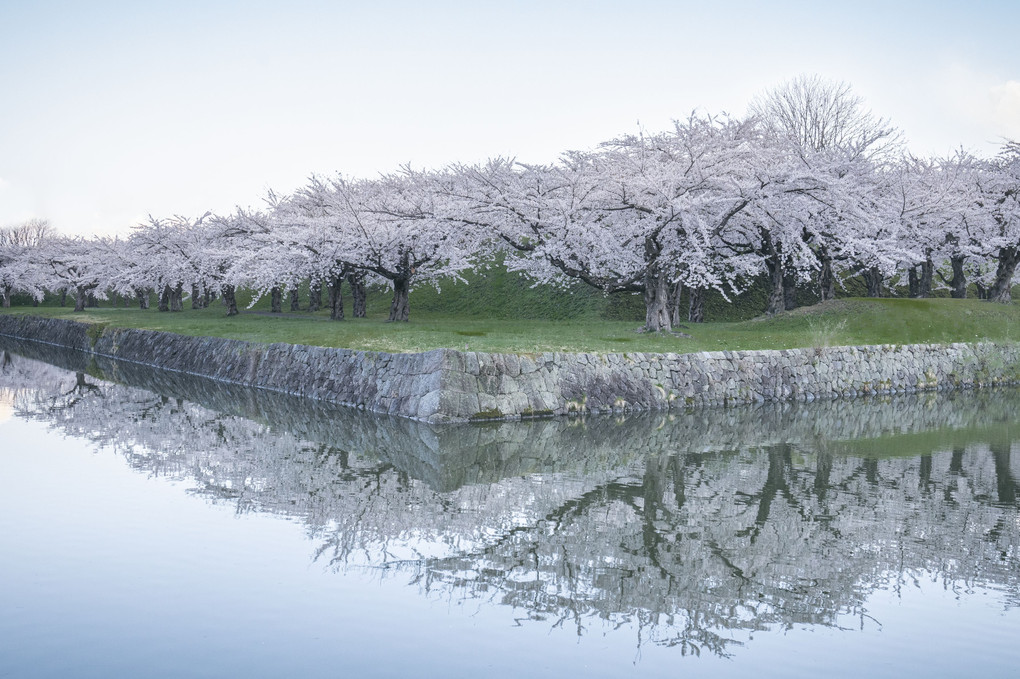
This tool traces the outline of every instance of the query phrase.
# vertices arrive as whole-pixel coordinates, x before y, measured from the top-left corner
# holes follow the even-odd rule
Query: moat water
[[[870,676],[1012,676],[1020,665],[1020,391],[998,390],[579,419],[435,427],[217,383],[0,338],[0,677],[369,677]]]

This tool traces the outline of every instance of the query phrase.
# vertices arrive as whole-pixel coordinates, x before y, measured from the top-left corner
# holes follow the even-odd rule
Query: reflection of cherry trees
[[[306,525],[318,562],[340,569],[381,566],[379,573],[406,577],[429,596],[490,602],[514,608],[518,616],[585,631],[598,625],[638,627],[641,642],[672,644],[691,652],[731,653],[736,640],[759,629],[841,624],[867,615],[866,601],[875,588],[904,586],[921,577],[936,578],[948,587],[995,586],[1011,606],[1020,604],[1020,517],[1017,500],[1016,415],[1020,394],[1008,391],[696,411],[685,414],[511,423],[445,428],[370,416],[329,406],[121,364],[76,364],[81,355],[62,354],[69,372],[7,353],[0,386],[19,385],[15,412],[117,451],[138,471],[190,480],[196,496],[233,503],[239,512],[265,511],[297,517]],[[146,389],[103,381],[91,375],[111,375]]]

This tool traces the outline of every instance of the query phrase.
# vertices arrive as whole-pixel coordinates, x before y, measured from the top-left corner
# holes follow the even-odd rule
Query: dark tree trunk
[[[769,278],[769,293],[765,311],[766,315],[771,316],[777,314],[785,308],[785,292],[783,282],[783,274],[781,265],[778,259],[770,257],[766,261],[766,267]]]
[[[211,287],[207,287],[204,291],[203,296],[203,308],[208,308],[212,303],[215,299],[216,296],[215,293]]]
[[[1020,247],[1004,247],[999,249],[997,269],[995,280],[988,292],[988,299],[993,302],[1006,303],[1011,302],[1011,291],[1013,277],[1020,259]]]
[[[82,289],[77,289],[75,295],[75,301],[74,312],[80,312],[85,310],[86,303],[87,299],[87,295],[86,291]]]
[[[388,321],[395,322],[407,322],[409,319],[409,278],[405,277],[400,277],[392,280],[393,288],[393,297]]]
[[[691,287],[689,290],[689,300],[688,321],[692,323],[700,323],[704,322],[704,288]]]
[[[933,294],[932,290],[933,286],[934,264],[929,257],[920,267],[920,273],[918,283],[918,297],[923,298],[931,298]]]
[[[671,327],[675,327],[681,325],[682,321],[681,312],[681,298],[683,290],[683,283],[677,282],[669,287],[668,306]]]
[[[173,290],[171,296],[171,303],[170,310],[173,312],[183,312],[183,283],[178,283]]]
[[[914,266],[908,270],[908,281],[909,297],[916,298],[920,296],[920,288],[918,272],[918,267]]]
[[[882,293],[883,277],[881,271],[876,267],[870,267],[861,272],[865,281],[867,289],[867,296],[874,298],[882,297]]]
[[[172,295],[172,290],[169,285],[165,285],[159,296],[158,307],[158,312],[170,312],[170,302]]]
[[[239,313],[236,300],[236,291],[234,285],[222,285],[221,290],[224,304],[226,308],[226,315],[229,317],[238,315]]]
[[[989,288],[984,285],[980,282],[975,282],[977,297],[980,300],[985,300],[989,299]]]
[[[290,311],[295,312],[300,311],[300,303],[299,292],[296,288],[292,288],[289,292]]]
[[[2,304],[3,308],[10,308],[11,304],[12,285],[4,285],[2,291]]]
[[[646,265],[643,281],[643,296],[646,312],[645,323],[642,329],[645,332],[671,331],[671,321],[669,309],[669,284],[655,263],[661,249],[654,239],[649,237],[644,240],[644,254]]]
[[[309,296],[309,311],[313,313],[319,311],[322,305],[322,285],[321,281],[315,280],[310,283]]]
[[[342,292],[342,287],[343,277],[340,275],[334,275],[329,282],[328,297],[330,312],[330,319],[337,321],[344,320],[344,304]]]
[[[364,272],[355,272],[347,275],[347,280],[351,288],[353,304],[353,318],[365,318],[367,315],[367,293]]]
[[[967,288],[967,283],[964,268],[965,256],[958,255],[950,258],[952,270],[952,279],[948,282],[952,290],[951,293],[952,298],[961,299],[966,298]]]
[[[147,310],[150,304],[149,297],[149,289],[135,288],[135,296],[140,310]]]
[[[278,286],[271,287],[271,313],[282,313],[282,289]]]
[[[787,270],[784,274],[783,279],[783,288],[784,310],[789,311],[795,309],[797,305],[796,300],[796,291],[797,281],[795,273],[791,272]]]
[[[646,317],[643,332],[650,332],[671,331],[671,316],[669,308],[669,287],[667,282],[663,277],[647,270],[644,279],[644,301],[646,309]]]
[[[32,306],[34,307],[38,307],[40,302],[39,303],[39,299],[34,296],[32,298]]]
[[[90,308],[98,308],[99,304],[98,298],[91,291],[87,295],[87,306]]]
[[[820,267],[818,276],[819,288],[819,295],[822,302],[835,299],[835,277],[832,264],[832,259],[824,249],[820,249],[818,255],[820,263]]]
[[[191,289],[191,308],[194,310],[202,308],[202,303],[200,289],[199,285],[195,284],[192,284]]]
[[[60,306],[62,307],[66,306],[67,290],[63,288],[60,292]]]

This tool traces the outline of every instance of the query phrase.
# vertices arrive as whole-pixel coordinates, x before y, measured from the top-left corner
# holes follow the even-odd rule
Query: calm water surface
[[[1020,663],[1020,544],[1020,393],[1008,390],[606,418],[439,428],[284,397],[0,339],[0,677],[231,676],[507,676],[1015,676]]]

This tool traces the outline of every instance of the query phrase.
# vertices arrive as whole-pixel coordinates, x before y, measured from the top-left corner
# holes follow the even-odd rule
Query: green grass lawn
[[[690,324],[679,329],[693,337],[645,335],[636,331],[641,323],[588,317],[565,320],[514,320],[456,316],[413,309],[410,323],[386,323],[384,308],[374,309],[370,318],[331,322],[327,314],[243,312],[239,317],[227,318],[218,302],[209,309],[168,313],[123,309],[97,308],[78,313],[59,307],[16,307],[4,312],[40,315],[122,327],[150,329],[200,336],[218,336],[265,343],[282,342],[392,352],[417,352],[443,347],[475,351],[524,353],[550,351],[588,352],[686,352],[746,349],[775,349],[840,345],[1020,341],[1020,305],[1002,305],[974,300],[930,299],[844,299],[789,312],[770,319]]]

